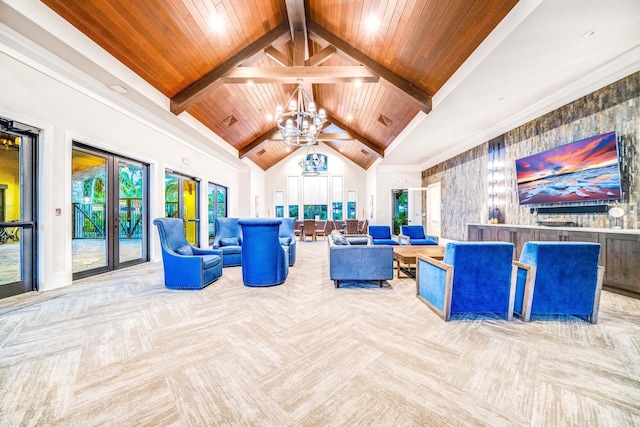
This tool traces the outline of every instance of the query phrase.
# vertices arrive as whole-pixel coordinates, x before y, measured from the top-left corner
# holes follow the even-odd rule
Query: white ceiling
[[[640,0],[521,0],[510,13],[433,98],[433,111],[427,115],[419,113],[374,166],[381,170],[423,170],[632,73],[640,70]],[[162,95],[37,0],[0,0],[0,21],[59,56],[96,79],[105,86],[120,85],[132,89],[126,94],[117,96],[141,110],[190,134],[206,135],[208,131],[183,112],[178,121],[169,111],[169,100]],[[225,157],[229,156],[231,147],[209,132],[208,140],[216,145]],[[589,31],[596,31],[592,37],[583,37]]]

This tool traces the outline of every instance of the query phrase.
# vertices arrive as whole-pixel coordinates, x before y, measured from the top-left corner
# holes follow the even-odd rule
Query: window
[[[343,220],[343,178],[340,176],[333,176],[332,179],[332,220]]]
[[[274,200],[275,216],[276,218],[280,218],[284,217],[284,191],[275,191],[274,196]]]
[[[347,191],[347,219],[357,219],[357,210],[356,201],[357,197],[355,191]]]
[[[304,189],[303,196],[304,206],[303,219],[314,219],[327,220],[328,205],[328,176],[318,176],[316,177],[304,177],[303,180]]]
[[[223,218],[227,216],[227,188],[213,183],[208,183],[208,240],[210,245],[212,245],[216,233],[215,226],[215,218]]]

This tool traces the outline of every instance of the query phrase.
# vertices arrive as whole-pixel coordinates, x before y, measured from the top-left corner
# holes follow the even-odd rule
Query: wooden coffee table
[[[393,246],[393,257],[396,263],[397,277],[400,278],[400,272],[401,270],[408,275],[405,277],[415,278],[415,268],[418,254],[440,260],[444,258],[445,247],[434,245],[429,246]],[[412,271],[412,265],[414,266]]]

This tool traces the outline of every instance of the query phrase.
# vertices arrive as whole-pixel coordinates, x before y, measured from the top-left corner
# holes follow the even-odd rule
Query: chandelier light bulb
[[[290,107],[289,108],[291,112],[292,110],[292,112],[296,110],[297,104],[295,100],[292,100],[290,103]]]
[[[278,105],[276,109],[275,118],[277,120],[282,116],[283,110],[282,106]]]
[[[308,105],[308,110],[310,113],[314,113],[316,111],[315,107],[315,103],[314,102],[310,102]]]

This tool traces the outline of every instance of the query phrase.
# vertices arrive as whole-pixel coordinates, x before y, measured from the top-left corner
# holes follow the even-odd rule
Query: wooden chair
[[[321,221],[315,221],[315,230],[316,238],[321,236],[326,240],[327,231],[326,230],[328,221],[323,220]]]
[[[365,219],[359,227],[359,234],[368,234],[368,219]]]
[[[358,234],[358,220],[352,219],[350,219],[346,221],[346,234]]]
[[[313,242],[314,241],[316,240],[316,231],[315,220],[304,220],[302,232],[301,240],[306,241],[307,237],[311,237]]]
[[[346,221],[342,220],[336,220],[334,221],[335,229],[337,230],[344,234],[346,231]]]
[[[325,232],[325,236],[328,236],[332,231],[336,229],[335,222],[332,220],[327,220],[326,223]]]
[[[302,231],[303,221],[301,220],[296,220],[294,224],[294,233],[296,237],[300,237],[301,241],[302,239]]]

